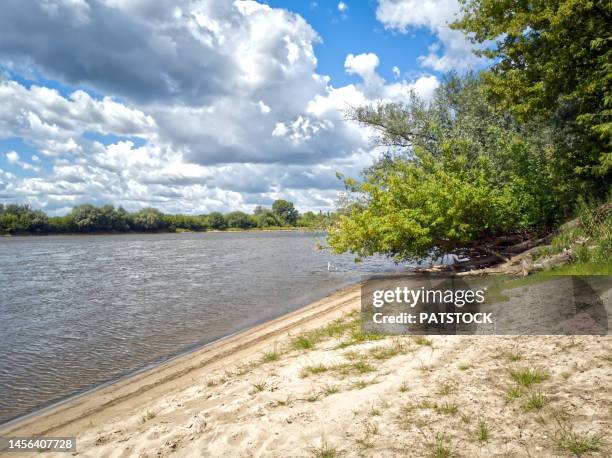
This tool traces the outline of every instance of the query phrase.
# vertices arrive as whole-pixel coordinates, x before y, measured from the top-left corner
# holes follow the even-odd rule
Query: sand
[[[567,456],[611,456],[609,433],[612,429],[612,337],[434,336],[423,338],[405,336],[371,340],[359,332],[354,311],[359,308],[359,288],[353,286],[298,311],[223,340],[158,367],[103,388],[0,430],[0,436],[77,436],[77,456],[108,457],[200,456],[213,457],[403,456],[528,457]],[[36,452],[35,456],[59,456]]]

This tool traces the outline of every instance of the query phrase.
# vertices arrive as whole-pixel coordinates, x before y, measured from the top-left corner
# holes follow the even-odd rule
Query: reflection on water
[[[355,265],[351,256],[337,256],[315,249],[323,234],[294,233],[210,233],[85,236],[18,237],[0,239],[0,423],[38,407],[219,338],[300,307],[358,279],[360,273],[399,269],[391,262],[380,257]]]

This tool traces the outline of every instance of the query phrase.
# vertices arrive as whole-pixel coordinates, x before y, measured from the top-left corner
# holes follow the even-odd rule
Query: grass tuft
[[[325,385],[322,390],[321,393],[326,396],[329,396],[336,393],[340,392],[340,389],[336,386],[329,385]]]
[[[433,458],[449,458],[452,454],[449,441],[445,435],[437,432],[431,441],[425,444],[428,450],[428,457]]]
[[[476,432],[476,437],[479,443],[485,443],[489,441],[490,439],[490,430],[488,426],[484,420],[480,420],[478,426],[478,428]]]
[[[379,383],[375,378],[374,379],[368,380],[358,380],[353,383],[352,386],[357,389],[362,389],[374,384]]]
[[[572,431],[564,430],[556,434],[555,441],[555,448],[561,452],[569,452],[578,457],[589,452],[599,452],[603,446],[603,442],[600,437],[586,434],[578,434]]]
[[[255,392],[260,392],[264,391],[267,387],[267,383],[265,381],[262,381],[253,383],[252,384],[254,391]]]
[[[456,387],[453,384],[449,383],[442,383],[438,389],[437,393],[441,396],[446,396],[451,394],[456,391]]]
[[[318,363],[320,364],[309,366],[305,366],[307,367],[302,368],[300,375],[303,379],[311,375],[315,375],[323,373],[329,370],[330,368],[321,363]]]
[[[433,344],[432,340],[426,337],[421,335],[418,335],[413,337],[413,341],[418,345],[425,346],[432,346]]]
[[[523,405],[523,409],[526,411],[540,410],[546,404],[547,400],[545,396],[540,392],[533,392],[529,397]]]
[[[392,345],[388,346],[383,346],[375,347],[369,350],[369,353],[371,357],[377,360],[386,360],[394,357],[401,354],[405,354],[407,351],[406,347],[404,343],[400,341],[395,341]]]
[[[277,361],[280,359],[281,355],[278,351],[274,350],[273,350],[265,352],[262,356],[262,359],[261,359],[263,363],[267,363]]]
[[[521,388],[519,387],[511,387],[506,391],[505,398],[507,402],[511,402],[521,397],[523,393]]]
[[[345,348],[349,346],[356,345],[370,341],[374,341],[383,339],[387,336],[380,334],[370,333],[366,333],[359,329],[353,329],[351,333],[349,338],[341,342],[336,348],[340,349]]]
[[[445,402],[444,404],[438,405],[434,405],[434,410],[438,413],[450,415],[456,415],[458,412],[458,405],[454,403]]]
[[[510,375],[513,380],[521,386],[528,388],[535,384],[540,383],[549,378],[548,374],[538,369],[523,368],[523,369],[514,370],[510,371]]]
[[[312,447],[310,451],[313,458],[335,458],[339,456],[338,449],[325,442],[324,441],[320,447]]]
[[[314,349],[316,345],[316,340],[311,336],[307,335],[303,335],[296,338],[292,343],[293,348],[297,350],[307,350]]]

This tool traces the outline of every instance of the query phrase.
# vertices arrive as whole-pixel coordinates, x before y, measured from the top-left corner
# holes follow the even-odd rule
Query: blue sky
[[[135,209],[151,205],[169,212],[201,213],[217,210],[251,209],[256,205],[267,205],[280,196],[293,201],[300,210],[332,209],[341,185],[335,177],[336,171],[355,176],[382,152],[371,144],[371,132],[344,119],[345,107],[382,101],[404,103],[411,92],[430,99],[444,72],[480,67],[464,37],[446,26],[458,10],[457,0],[286,1],[270,0],[266,2],[211,0],[197,1],[69,0],[5,0],[0,18],[0,155],[0,202],[24,202],[58,215],[83,202],[104,202]]]
[[[436,41],[436,35],[424,27],[416,28],[408,33],[402,33],[387,29],[376,18],[376,2],[367,0],[348,2],[344,3],[348,9],[343,13],[339,11],[337,2],[322,1],[316,2],[271,0],[266,3],[272,6],[284,8],[299,14],[309,22],[321,37],[322,43],[315,45],[319,72],[331,76],[333,85],[343,85],[357,82],[359,77],[347,74],[344,69],[344,60],[348,54],[376,53],[380,60],[379,74],[389,81],[395,79],[392,69],[397,66],[406,75],[423,74],[423,69],[418,66],[417,58],[431,45]]]

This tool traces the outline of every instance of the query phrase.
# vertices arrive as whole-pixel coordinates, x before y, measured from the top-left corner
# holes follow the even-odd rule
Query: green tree
[[[104,220],[103,215],[100,209],[91,204],[83,204],[72,209],[71,214],[72,225],[77,232],[90,232],[104,229],[103,224]]]
[[[275,227],[283,226],[283,222],[280,217],[269,209],[263,208],[260,207],[259,211],[256,211],[254,218],[258,227],[262,228]]]
[[[317,214],[311,211],[309,211],[302,214],[298,219],[297,225],[300,227],[317,228],[322,229],[326,228],[331,224],[334,219],[334,215],[330,214],[329,212],[325,213],[320,212]]]
[[[297,219],[299,215],[297,210],[294,207],[294,203],[281,199],[273,201],[272,210],[280,219],[283,223],[283,225],[290,226],[295,226]]]
[[[479,245],[482,240],[504,234],[551,226],[571,207],[571,193],[564,175],[560,174],[551,158],[556,152],[546,129],[516,122],[509,114],[495,110],[487,101],[480,78],[470,74],[462,78],[450,74],[437,91],[432,102],[426,104],[414,96],[408,105],[386,104],[361,107],[349,114],[356,120],[380,131],[379,143],[392,149],[364,172],[361,181],[346,179],[347,192],[338,219],[328,236],[330,245],[336,252],[352,252],[365,257],[379,252],[401,259],[420,259],[432,253],[446,253],[458,248]]]
[[[489,98],[502,109],[508,110],[521,121],[551,123],[556,127],[557,141],[566,147],[557,149],[556,161],[572,168],[574,172],[584,178],[579,184],[587,190],[589,182],[595,191],[607,192],[609,174],[612,167],[612,77],[612,3],[608,0],[543,0],[533,1],[511,0],[462,0],[464,17],[452,25],[470,34],[476,42],[483,43],[492,40],[496,43],[479,52],[495,60],[492,69],[483,74]]]
[[[227,222],[223,214],[219,212],[213,212],[208,215],[208,224],[212,229],[217,230],[222,230],[227,228]]]
[[[24,233],[40,233],[48,231],[49,227],[49,221],[47,216],[41,210],[33,210],[29,205],[9,204],[6,205],[0,204],[0,232],[9,234]]]
[[[248,229],[249,228],[255,227],[256,224],[253,218],[249,215],[243,212],[239,211],[235,211],[226,215],[225,218],[229,227],[234,228]]]
[[[131,226],[136,230],[147,231],[157,231],[166,228],[166,224],[164,220],[164,216],[158,209],[147,207],[135,213],[133,213],[131,218],[132,222]]]

